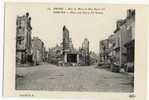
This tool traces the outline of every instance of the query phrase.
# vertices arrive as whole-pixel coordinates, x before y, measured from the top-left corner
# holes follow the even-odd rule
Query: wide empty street
[[[16,82],[16,89],[19,90],[38,90],[57,91],[86,91],[105,92],[131,92],[133,91],[133,87],[129,76],[127,73],[115,73],[110,71],[106,69],[97,68],[97,65],[87,66],[58,66],[50,64],[43,64],[43,65],[28,67],[17,67],[16,71],[17,75]]]

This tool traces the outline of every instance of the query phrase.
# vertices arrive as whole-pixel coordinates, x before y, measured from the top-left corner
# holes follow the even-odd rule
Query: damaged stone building
[[[121,66],[126,65],[124,64],[131,63],[133,65],[134,65],[135,49],[135,9],[129,9],[127,10],[127,14],[125,18],[126,19],[121,19],[117,20],[116,24],[116,28],[112,34],[106,39],[100,41],[100,62],[115,63],[120,65]]]
[[[29,17],[29,13],[27,12],[26,14],[21,16],[17,16],[16,23],[16,64],[25,64],[30,63],[31,59],[32,59],[31,56],[31,33],[32,29],[31,24],[31,17]]]
[[[65,65],[69,64],[67,65],[75,64],[79,64],[79,52],[78,54],[77,50],[75,50],[73,46],[72,41],[69,35],[69,30],[65,27],[67,26],[63,26],[63,40],[62,44],[63,48],[63,61]]]

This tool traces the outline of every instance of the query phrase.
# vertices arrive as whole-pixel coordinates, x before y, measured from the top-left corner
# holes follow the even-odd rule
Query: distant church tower
[[[64,24],[63,29],[63,51],[65,52],[69,51],[69,38],[70,40],[69,35],[69,31]]]
[[[70,65],[69,64],[71,65],[71,63],[75,63],[78,64],[79,62],[79,54],[78,54],[74,52],[72,51],[74,51],[73,46],[73,44],[71,38],[69,36],[69,31],[66,27],[64,24],[63,29],[63,43],[62,41],[63,49],[63,60],[64,64],[68,65],[66,64]]]

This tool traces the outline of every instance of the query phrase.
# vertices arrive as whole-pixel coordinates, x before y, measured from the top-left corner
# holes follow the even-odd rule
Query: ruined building
[[[69,36],[69,30],[65,27],[67,26],[63,26],[63,43],[62,41],[63,49],[63,60],[64,64],[68,65],[67,64],[69,65],[74,64],[78,64],[79,62],[79,54],[73,47],[72,41],[70,37]]]
[[[135,50],[135,10],[133,9],[128,9],[127,11],[127,15],[125,19],[121,19],[117,20],[116,24],[116,28],[112,34],[106,39],[100,41],[100,62],[109,63],[114,63],[118,64],[122,66],[128,63],[130,63],[134,64]]]
[[[89,46],[89,40],[86,38],[85,38],[82,44],[81,53],[80,60],[81,58],[81,63],[84,65],[89,65],[90,60],[89,57],[90,59]]]
[[[17,16],[16,23],[16,64],[25,64],[30,62],[31,60],[31,29],[32,31],[31,22],[31,17],[29,17],[29,13],[25,13],[27,14],[21,16]]]
[[[45,55],[45,51],[44,42],[40,39],[37,37],[33,37],[32,42],[32,56],[33,64],[35,65],[42,64],[44,61]]]

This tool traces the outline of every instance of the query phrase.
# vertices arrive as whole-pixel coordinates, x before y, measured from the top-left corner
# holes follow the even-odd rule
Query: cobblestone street
[[[132,92],[133,90],[133,88],[131,84],[130,83],[129,77],[127,74],[123,73],[115,73],[105,69],[96,68],[96,65],[90,66],[79,66],[81,67],[75,66],[76,67],[68,66],[67,67],[61,66],[57,66],[49,64],[43,64],[43,65],[28,67],[17,67],[16,73],[21,76],[23,77],[18,77],[16,80],[16,89],[19,90],[38,90],[57,91],[82,91],[109,92]]]

